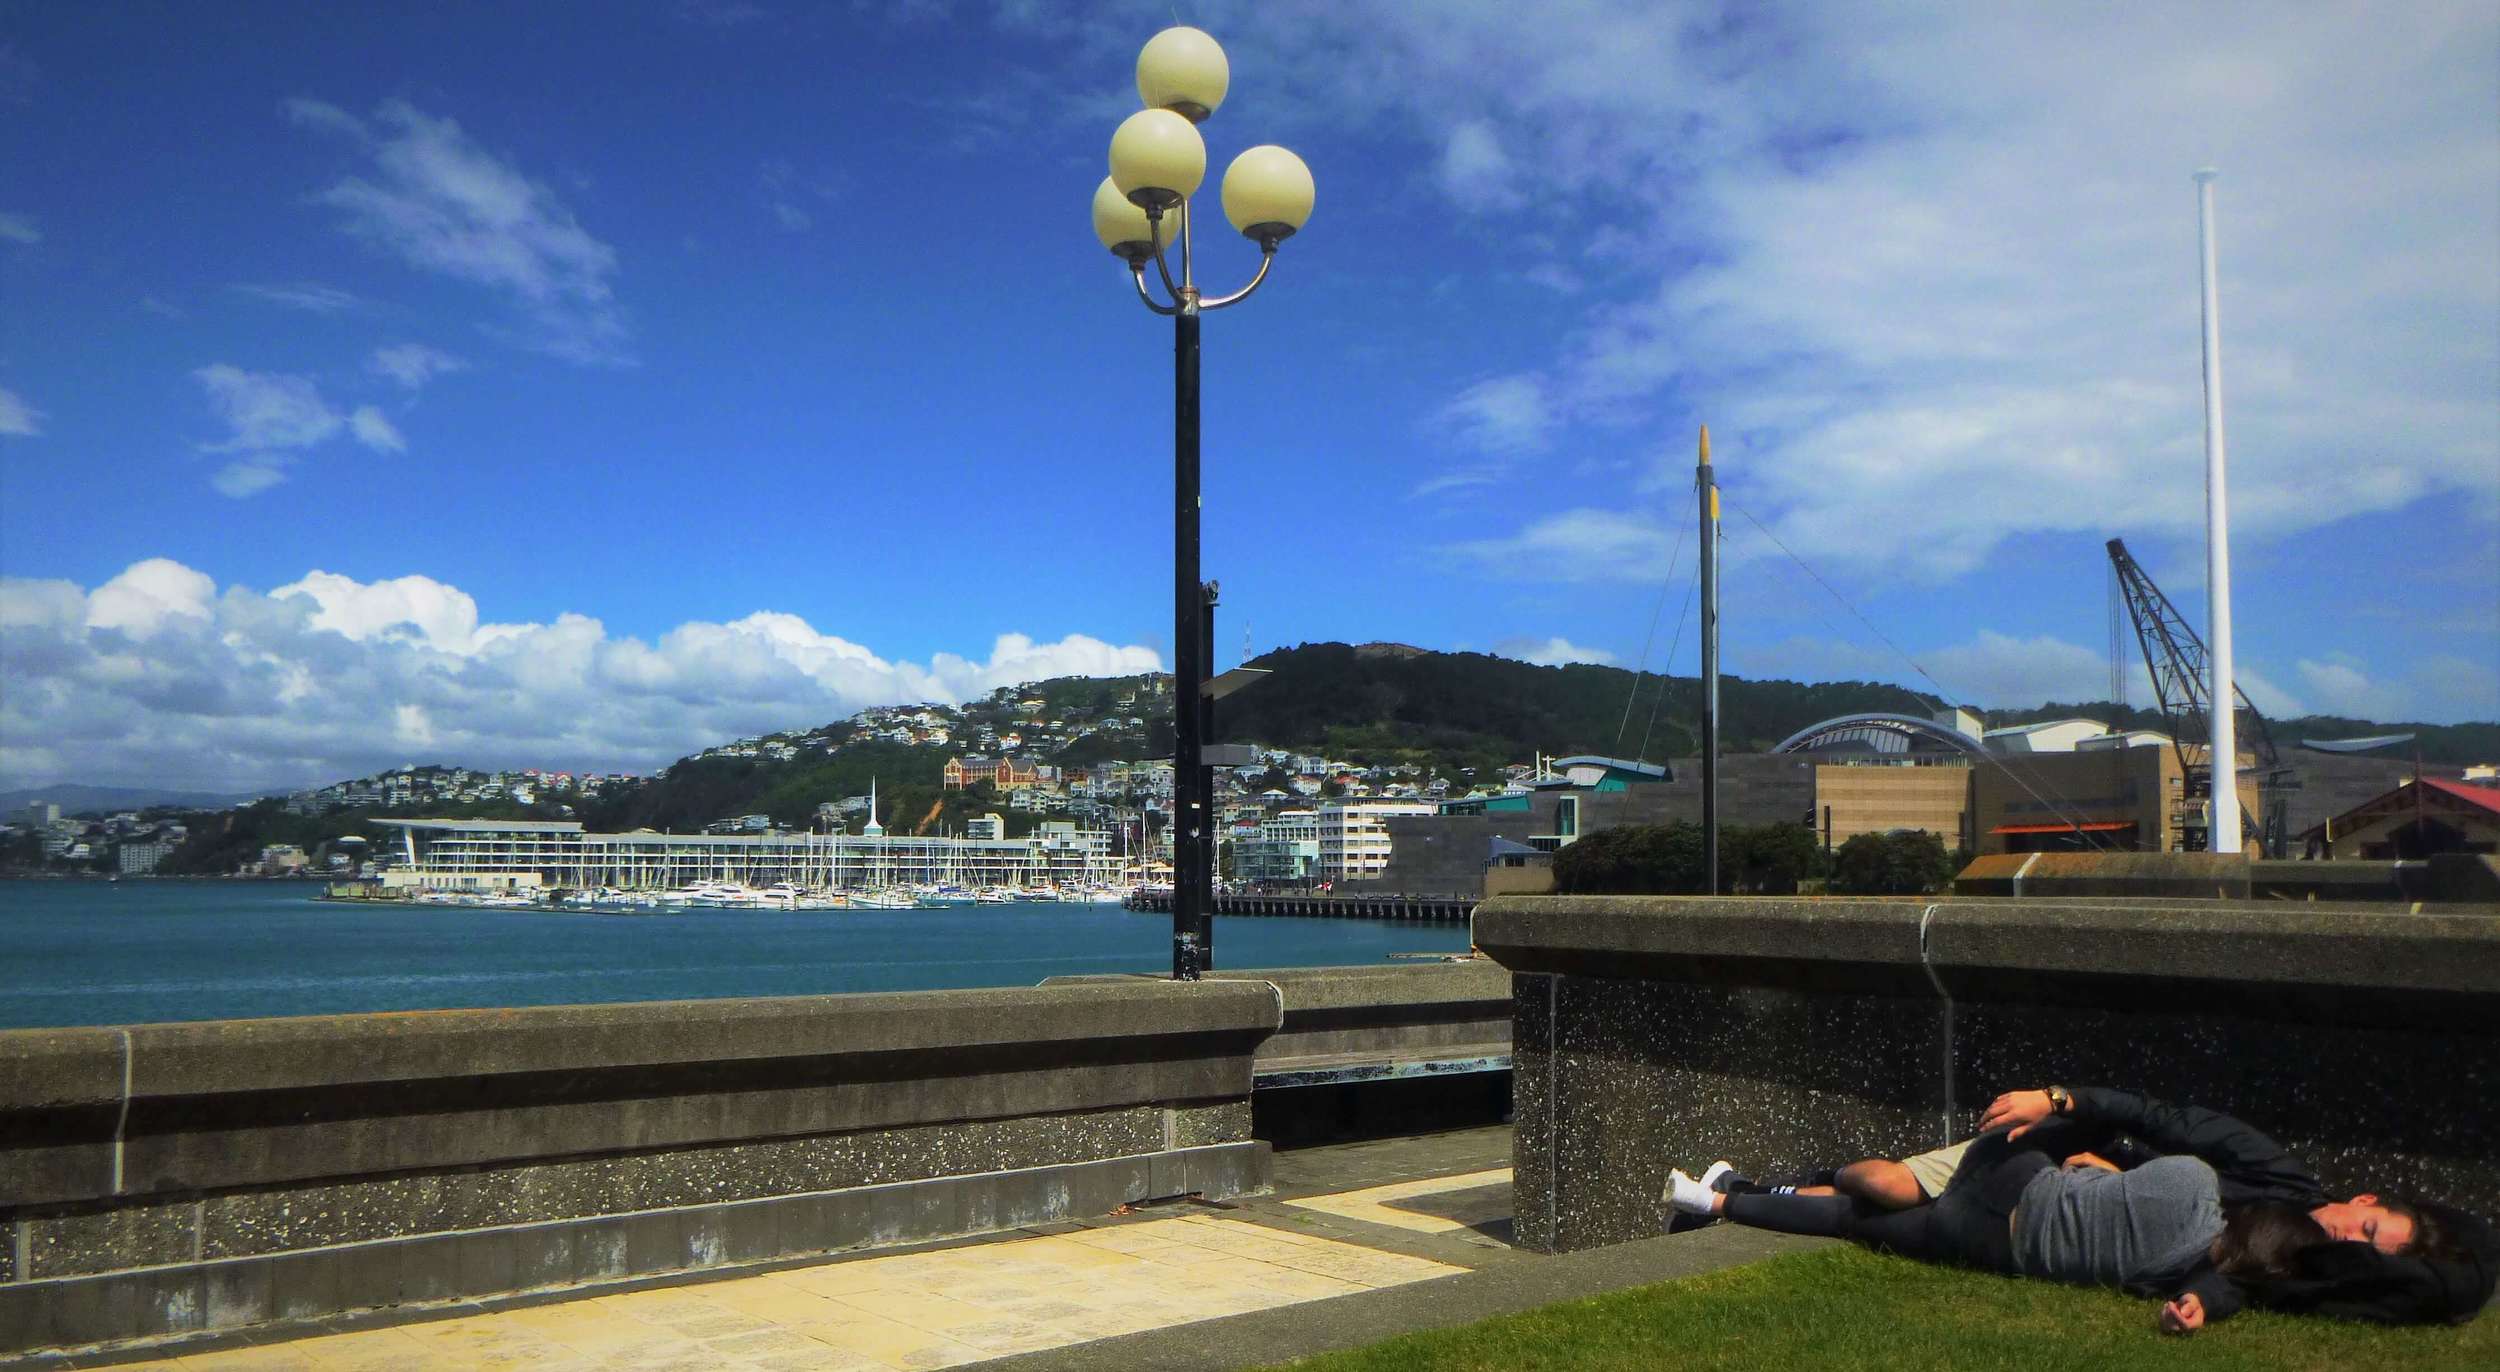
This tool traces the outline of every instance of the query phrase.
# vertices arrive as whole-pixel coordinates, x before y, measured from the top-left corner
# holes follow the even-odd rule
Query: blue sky
[[[817,723],[860,706],[1169,660],[1170,326],[1140,309],[1085,218],[1142,41],[1175,16],[1171,4],[806,6],[712,0],[634,5],[0,5],[0,770],[8,780],[283,785],[418,759],[644,769],[725,735]],[[1887,638],[1959,696],[1986,705],[2105,693],[2105,537],[2123,536],[2195,622],[2204,620],[2193,167],[2218,163],[2240,659],[2261,706],[2445,721],[2500,713],[2500,149],[2500,22],[2487,7],[2116,6],[2062,16],[1817,5],[1450,4],[1189,4],[1177,11],[1227,45],[1234,85],[1206,131],[1214,170],[1251,143],[1283,142],[1312,165],[1319,206],[1259,297],[1206,323],[1206,569],[1226,587],[1218,647],[1373,639],[1630,665],[1678,544],[1694,424],[1711,423],[1728,495],[1727,667],[1748,674],[1918,680]],[[1204,250],[1213,285],[1248,274],[1256,250],[1224,234]],[[1757,521],[1848,596],[1881,638],[1774,552]],[[1686,544],[1650,664],[1665,656],[1692,557]]]

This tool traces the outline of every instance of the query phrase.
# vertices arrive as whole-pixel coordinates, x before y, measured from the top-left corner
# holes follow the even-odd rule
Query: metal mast
[[[1719,705],[1718,651],[1719,647],[1719,615],[1717,581],[1718,494],[1712,467],[1707,425],[1700,427],[1696,485],[1699,510],[1702,706],[1702,772],[1701,795],[1706,893],[1717,895],[1719,885],[1718,862],[1719,837],[1716,798],[1718,767]]]
[[[2230,702],[2235,696],[2224,437],[2212,183],[2220,174],[2209,166],[2194,173],[2199,198],[2205,447],[2206,451],[2208,624],[2213,637],[2209,699]],[[2237,788],[2237,744],[2233,710],[2224,708],[2211,715],[2212,801],[2212,851],[2240,852],[2240,812]]]

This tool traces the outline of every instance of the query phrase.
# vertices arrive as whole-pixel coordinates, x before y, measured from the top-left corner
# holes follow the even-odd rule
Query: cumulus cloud
[[[33,408],[17,392],[0,387],[0,435],[27,437],[40,435],[43,413]]]
[[[31,246],[42,241],[42,234],[31,216],[15,213],[0,213],[0,239]]]
[[[401,100],[385,101],[369,123],[323,101],[299,98],[286,103],[295,122],[352,141],[371,158],[370,175],[350,175],[316,194],[317,201],[338,211],[345,230],[420,269],[493,289],[509,299],[520,321],[512,333],[522,344],[578,364],[630,364],[630,334],[611,288],[618,264],[614,249],[585,230],[553,191],[479,145],[452,119],[432,116]]]
[[[268,592],[226,585],[169,559],[149,559],[92,590],[61,580],[0,579],[0,767],[19,785],[69,779],[240,789],[338,779],[407,761],[412,748],[455,762],[643,771],[727,738],[822,723],[874,704],[960,700],[1023,681],[1069,674],[1122,674],[1160,670],[1156,652],[1075,635],[1047,643],[1014,632],[996,637],[985,658],[939,652],[925,664],[890,659],[787,613],[761,611],[733,621],[684,623],[650,640],[611,634],[598,619],[566,613],[547,623],[487,623],[473,597],[451,585],[419,575],[366,582],[320,569]]]
[[[1494,653],[1541,666],[1556,666],[1576,663],[1611,665],[1618,661],[1616,654],[1600,649],[1581,647],[1560,636],[1554,636],[1542,640],[1527,638],[1509,639],[1495,645]]]

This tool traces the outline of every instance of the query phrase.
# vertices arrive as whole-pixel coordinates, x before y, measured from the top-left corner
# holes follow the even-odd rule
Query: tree
[[[1560,849],[1552,861],[1557,891],[1564,894],[1689,894],[1701,892],[1704,879],[1702,832],[1698,825],[1680,821],[1664,826],[1623,826],[1595,831]]]
[[[1762,894],[1795,894],[1803,880],[1824,874],[1829,861],[1813,831],[1797,824],[1773,823],[1723,829],[1721,867],[1723,882],[1730,889]]]
[[[1842,845],[1835,856],[1828,890],[1836,894],[1881,895],[1908,895],[1933,893],[1948,886],[1957,872],[1952,857],[1938,836],[1928,831],[1901,831],[1885,834],[1859,834]]]

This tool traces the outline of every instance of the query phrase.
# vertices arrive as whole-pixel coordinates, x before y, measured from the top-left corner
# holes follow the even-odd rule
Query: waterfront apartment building
[[[1249,883],[1272,884],[1297,884],[1315,880],[1319,869],[1320,829],[1317,812],[1306,810],[1289,810],[1277,812],[1261,821],[1251,834],[1234,839],[1235,879]]]
[[[745,834],[590,833],[577,821],[377,819],[376,823],[401,831],[393,868],[384,875],[388,886],[459,890],[532,888],[663,890],[722,879],[760,887],[786,881],[807,888],[845,890],[917,883],[953,883],[969,887],[1107,884],[1119,875],[1109,833],[1062,821],[1044,822],[1028,837],[1018,839],[783,833]]]
[[[1440,806],[1430,801],[1365,797],[1333,800],[1323,804],[1318,814],[1318,877],[1329,882],[1375,879],[1387,868],[1393,851],[1388,822],[1393,818],[1437,815]]]

